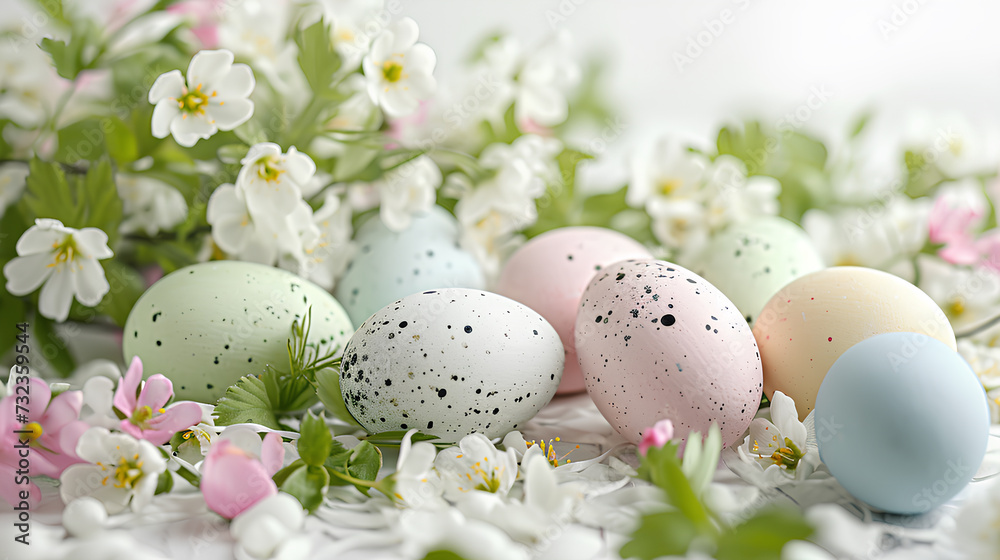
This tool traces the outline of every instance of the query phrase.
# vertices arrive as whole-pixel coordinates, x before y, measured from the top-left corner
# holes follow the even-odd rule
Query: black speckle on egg
[[[673,325],[676,321],[675,317],[671,314],[664,314],[660,319],[660,323],[665,326],[669,326]]]
[[[443,398],[445,397],[447,393],[446,389],[444,389],[442,388],[437,391],[439,398]]]
[[[156,342],[157,347],[158,346],[162,346],[162,341],[158,340]]]
[[[471,333],[473,330],[471,326],[470,325],[466,325],[463,330],[467,333]]]
[[[408,322],[406,321],[401,321],[399,324],[399,328],[405,328],[408,324]]]

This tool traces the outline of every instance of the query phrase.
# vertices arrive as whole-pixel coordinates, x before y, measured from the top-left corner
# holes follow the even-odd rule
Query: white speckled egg
[[[693,268],[726,295],[737,307],[751,325],[771,296],[794,279],[824,268],[824,264],[813,243],[803,230],[791,222],[780,217],[762,217],[731,226],[714,237],[703,253],[698,265]]]
[[[695,429],[704,435],[713,423],[719,425],[725,445],[737,443],[757,411],[762,391],[762,373],[759,353],[750,328],[733,303],[704,279],[679,265],[657,260],[637,260],[618,263],[605,267],[592,280],[583,295],[576,323],[576,349],[589,394],[606,419],[627,439],[639,443],[643,430],[661,419],[671,419],[679,438]]]
[[[477,431],[491,438],[502,436],[531,419],[554,395],[562,374],[564,354],[558,334],[542,317],[524,305],[496,294],[470,289],[438,289],[410,295],[381,309],[362,325],[346,347],[341,372],[341,392],[352,415],[371,433],[416,428],[452,442]]]
[[[532,239],[516,251],[504,265],[495,291],[528,306],[540,314],[553,325],[563,342],[566,354],[565,370],[558,393],[570,393],[585,390],[585,384],[577,361],[574,334],[577,311],[581,297],[591,278],[604,266],[627,259],[653,258],[643,245],[623,234],[609,229],[594,227],[567,227],[553,230]]]
[[[898,277],[882,271],[860,267],[832,267],[802,277],[792,282],[774,295],[763,309],[753,328],[760,350],[764,371],[764,390],[769,397],[776,389],[793,398],[801,419],[814,408],[816,395],[830,367],[849,348],[874,335],[892,332],[911,332],[929,335],[956,350],[955,336],[947,317],[934,301],[917,287]]]
[[[143,360],[144,376],[160,373],[171,379],[177,398],[212,403],[222,396],[228,387],[244,375],[261,372],[264,365],[270,363],[287,370],[288,358],[286,344],[291,334],[291,323],[312,307],[311,341],[333,341],[343,347],[353,332],[352,324],[341,306],[329,293],[312,283],[286,271],[258,264],[233,261],[215,261],[193,265],[176,271],[156,282],[142,295],[133,308],[124,326],[123,351],[126,364],[137,355]]]
[[[360,228],[355,240],[358,246],[358,251],[335,288],[335,295],[344,306],[355,325],[359,325],[373,313],[389,303],[410,294],[437,288],[485,288],[485,280],[480,266],[473,256],[459,247],[457,239],[457,224],[452,216],[436,206],[434,212],[416,218],[408,230],[397,234],[387,229],[378,217],[373,217]]]

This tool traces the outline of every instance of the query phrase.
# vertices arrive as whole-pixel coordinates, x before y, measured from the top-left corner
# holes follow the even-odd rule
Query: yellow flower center
[[[463,486],[459,486],[459,490],[466,492],[470,490],[478,490],[491,493],[496,493],[500,488],[503,471],[503,467],[490,467],[489,469],[482,467],[483,463],[488,463],[488,457],[483,457],[483,461],[478,461],[472,465],[471,471],[464,474],[470,483],[475,483],[475,487],[467,488]],[[460,454],[458,458],[463,457]]]
[[[193,90],[185,90],[184,94],[177,100],[179,109],[185,113],[204,114],[204,108],[208,103],[209,95],[201,91],[202,85],[201,83]],[[217,94],[214,92],[210,95],[213,97]]]
[[[61,264],[74,261],[79,252],[73,235],[68,235],[60,242],[53,243],[52,248],[55,253],[53,262],[47,265],[49,267],[55,267]]]
[[[143,474],[142,470],[143,462],[139,460],[139,454],[137,453],[130,458],[123,456],[117,464],[106,465],[100,462],[96,464],[102,468],[103,472],[111,472],[102,479],[102,485],[107,486],[110,480],[114,480],[113,486],[117,488],[134,488],[138,480],[142,478]]]
[[[950,303],[947,310],[949,315],[954,318],[963,315],[966,309],[964,302],[961,298],[954,298]]]
[[[669,196],[676,192],[681,187],[683,183],[681,180],[674,178],[668,178],[660,181],[657,185],[657,191],[664,196]]]
[[[285,170],[277,168],[275,164],[279,162],[278,158],[274,156],[266,156],[257,160],[257,175],[262,179],[268,182],[277,182],[281,174],[283,174]]]
[[[393,61],[384,61],[382,70],[385,80],[391,83],[395,83],[401,79],[403,70],[403,66],[397,62]]]
[[[526,442],[528,447],[535,446],[539,447],[550,464],[554,467],[560,466],[560,461],[563,464],[568,464],[572,462],[572,460],[567,458],[573,451],[581,447],[577,445],[571,450],[559,457],[556,452],[553,444],[553,440],[549,440],[546,444],[544,440],[537,442],[533,440],[532,441]],[[560,442],[562,438],[556,437],[554,442]]]
[[[27,438],[30,442],[38,439],[43,433],[43,429],[41,425],[37,422],[31,422],[23,426],[23,430],[28,431]]]
[[[776,451],[772,453],[770,457],[774,464],[785,467],[790,471],[796,469],[798,465],[805,453],[801,451],[791,439],[787,437],[784,440],[785,446],[781,447]],[[755,440],[754,445],[754,451],[759,450],[759,444]]]
[[[146,405],[137,409],[129,420],[132,424],[144,429],[148,427],[147,423],[153,416],[153,411],[151,407]]]

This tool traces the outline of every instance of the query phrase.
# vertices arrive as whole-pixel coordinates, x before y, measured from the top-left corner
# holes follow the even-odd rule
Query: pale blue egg
[[[387,229],[378,217],[373,217],[360,228],[355,239],[358,249],[346,272],[337,284],[334,292],[355,324],[359,325],[384,306],[406,296],[431,289],[446,288],[466,288],[481,289],[485,287],[485,279],[481,267],[471,253],[460,248],[458,241],[458,227],[454,217],[436,206],[431,213],[415,218],[412,226],[404,232],[396,233]]]
[[[817,395],[815,410],[816,435],[822,460],[836,479],[853,495],[876,509],[899,514],[914,514],[926,512],[948,501],[967,485],[979,467],[985,453],[989,431],[989,417],[986,396],[977,376],[959,355],[942,342],[922,334],[897,332],[873,336],[851,347],[830,368]]]

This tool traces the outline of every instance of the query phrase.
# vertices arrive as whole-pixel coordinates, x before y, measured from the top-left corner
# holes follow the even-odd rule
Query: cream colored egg
[[[134,305],[124,328],[123,351],[126,364],[137,354],[142,360],[145,378],[160,372],[171,380],[177,398],[212,403],[222,396],[228,387],[245,375],[261,373],[267,363],[284,370],[288,368],[287,342],[293,321],[302,318],[311,307],[312,327],[310,341],[332,342],[343,348],[354,331],[349,318],[337,301],[322,288],[287,271],[252,263],[232,261],[216,261],[193,265],[173,272],[153,284]]]
[[[829,368],[848,349],[857,343],[875,335],[892,332],[913,332],[928,335],[956,349],[955,335],[945,315],[929,296],[907,281],[885,272],[862,267],[833,267],[804,276],[790,283],[771,298],[762,311],[753,328],[764,370],[764,391],[769,397],[777,390],[792,397],[796,403],[800,418],[804,418],[814,407],[816,395]]]

